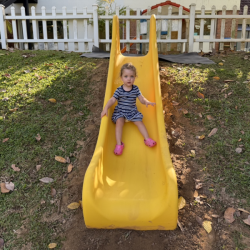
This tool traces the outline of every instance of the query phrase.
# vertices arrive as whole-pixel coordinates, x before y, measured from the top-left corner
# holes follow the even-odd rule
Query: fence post
[[[5,13],[5,8],[4,6],[0,4],[0,29],[1,41],[2,49],[7,49],[7,32],[6,28]]]
[[[196,4],[191,4],[190,7],[190,16],[189,29],[189,33],[188,42],[189,44],[188,48],[188,52],[193,52],[194,40],[194,33],[195,17],[195,10]]]
[[[98,47],[99,49],[99,29],[98,25],[99,27],[98,22],[98,5],[96,4],[91,5],[93,6],[93,20],[94,36],[94,46]]]

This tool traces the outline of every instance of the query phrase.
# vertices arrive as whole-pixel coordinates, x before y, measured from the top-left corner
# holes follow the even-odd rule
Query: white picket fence
[[[91,11],[84,8],[80,10],[74,7],[73,12],[69,13],[65,6],[60,13],[53,7],[50,13],[43,6],[40,14],[36,14],[35,6],[31,7],[31,15],[26,17],[24,7],[21,7],[21,15],[16,14],[14,7],[11,7],[11,15],[6,16],[4,6],[0,4],[0,42],[3,49],[7,49],[9,43],[13,43],[15,48],[20,47],[20,44],[24,44],[24,49],[27,50],[29,42],[34,44],[34,50],[39,49],[38,44],[43,42],[45,50],[48,50],[48,43],[54,43],[53,49],[58,51],[58,43],[63,43],[65,50],[69,50],[69,42],[74,44],[73,51],[79,51],[79,44],[84,43],[84,51],[89,51],[90,43],[98,47],[100,43],[106,44],[106,50],[109,51],[111,43],[109,25],[113,17],[108,14],[108,8],[106,8],[106,13],[103,17],[98,15],[98,5],[93,5]],[[168,15],[161,15],[162,7],[158,7],[156,16],[157,22],[157,42],[160,44],[167,44],[167,51],[170,51],[170,47],[172,43],[178,43],[177,50],[192,52],[194,47],[194,42],[199,42],[199,49],[203,51],[203,43],[209,43],[210,50],[215,47],[215,42],[219,42],[221,51],[223,48],[223,42],[230,42],[230,46],[233,50],[236,42],[240,42],[242,51],[245,47],[245,43],[250,41],[250,39],[246,39],[246,20],[250,19],[250,15],[247,15],[249,7],[245,6],[243,15],[237,15],[237,7],[233,6],[233,15],[226,15],[226,6],[223,6],[222,15],[216,15],[216,10],[215,6],[212,7],[210,15],[205,15],[205,6],[201,7],[201,14],[196,15],[196,5],[191,3],[189,15],[183,15],[183,8],[179,6],[179,11],[178,15],[172,15],[172,6],[168,7]],[[148,47],[149,39],[149,26],[150,12],[151,8],[148,8],[147,15],[141,15],[139,8],[134,16],[130,14],[130,10],[128,7],[125,15],[119,15],[119,7],[116,7],[116,13],[120,20],[124,20],[126,24],[126,38],[121,37],[121,43],[125,43],[127,51],[130,51],[130,43],[137,43],[136,50],[140,51],[140,44],[146,44]],[[231,40],[225,39],[225,19],[232,19]],[[178,35],[177,39],[171,39],[172,20],[178,20]],[[98,28],[100,19],[105,20],[105,39],[99,39],[99,32]],[[210,32],[209,38],[204,38],[204,19],[211,19]],[[242,26],[242,35],[240,39],[234,37],[237,31],[236,24],[236,19],[243,19]],[[140,20],[147,20],[147,34],[146,39],[141,39],[141,27]],[[130,20],[136,20],[136,38],[131,40],[130,27]],[[7,27],[6,23],[9,19],[12,23],[13,35],[13,39],[7,38]],[[28,40],[26,20],[31,20],[32,26],[33,38]],[[48,39],[47,28],[47,21],[53,21],[53,38]],[[198,39],[194,34],[195,20],[200,18],[200,34]],[[57,32],[57,21],[62,21],[63,25],[63,38],[59,39]],[[167,37],[163,39],[161,34],[162,28],[162,22],[167,19]],[[221,19],[221,30],[219,39],[215,37],[216,29],[216,20]],[[186,37],[182,40],[182,22],[183,18],[186,22]],[[42,21],[42,28],[43,38],[39,38],[38,29],[38,21]],[[18,36],[17,23],[21,19],[22,37]],[[73,21],[71,33],[74,35],[70,38],[68,36],[68,23]],[[91,26],[93,31],[90,36],[88,26]],[[83,34],[79,34],[80,29]]]

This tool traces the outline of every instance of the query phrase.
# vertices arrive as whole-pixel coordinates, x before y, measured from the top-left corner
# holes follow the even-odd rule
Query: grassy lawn
[[[57,245],[56,249],[60,249],[62,240],[59,236],[63,229],[63,225],[58,222],[49,222],[45,218],[58,212],[62,192],[66,187],[64,183],[68,165],[56,161],[54,156],[69,157],[71,164],[75,164],[77,154],[81,148],[77,145],[76,140],[86,140],[83,130],[84,122],[90,113],[86,99],[90,92],[89,88],[91,73],[96,67],[97,59],[80,58],[78,53],[73,53],[45,51],[16,51],[12,53],[0,50],[0,182],[14,182],[15,190],[6,194],[0,192],[0,236],[5,242],[5,250],[21,249],[23,245],[31,244],[33,249],[47,249],[49,244],[56,241]],[[204,135],[201,146],[204,154],[197,154],[194,159],[206,175],[208,183],[213,184],[211,191],[216,197],[220,196],[222,188],[236,200],[241,207],[248,209],[250,205],[249,191],[250,187],[250,60],[244,59],[245,53],[230,53],[226,55],[216,55],[211,58],[217,64],[209,65],[178,65],[172,64],[164,69],[169,83],[176,87],[176,93],[173,101],[178,102],[179,106],[188,110],[185,116],[191,123],[206,128],[198,134],[193,133],[193,140],[199,140],[195,137]],[[46,184],[39,180],[45,177],[53,178],[53,183]],[[235,238],[240,249],[243,249],[239,239],[240,235],[236,233]],[[208,138],[208,135],[214,127],[218,129],[214,135]],[[12,167],[13,163],[21,171],[15,171]],[[51,193],[51,188],[56,189],[56,196]],[[69,214],[63,214],[66,221]],[[50,102],[49,99],[56,99],[56,102]],[[237,148],[241,149],[239,153],[235,152]],[[37,165],[41,166],[37,172]]]
[[[205,135],[205,139],[202,142],[202,148],[205,152],[205,156],[197,156],[196,160],[207,174],[208,180],[214,183],[215,187],[213,191],[220,196],[221,189],[225,188],[227,192],[237,199],[240,205],[242,200],[250,206],[250,200],[249,196],[250,188],[250,103],[250,60],[244,59],[245,53],[230,53],[227,55],[217,55],[211,58],[217,64],[205,65],[182,66],[174,65],[166,70],[169,80],[173,84],[180,87],[181,90],[175,99],[181,105],[185,104],[184,108],[193,110],[185,115],[191,122],[205,127],[205,131],[193,135],[195,141],[197,136]],[[208,135],[214,127],[218,129],[217,133],[209,138]],[[237,148],[241,149],[241,153],[236,152]],[[205,96],[199,96],[198,91]]]
[[[1,182],[13,182],[15,186],[15,191],[6,194],[0,193],[0,236],[5,242],[5,249],[21,249],[21,245],[32,242],[32,249],[47,249],[49,242],[61,242],[57,235],[60,230],[55,223],[48,223],[43,220],[43,215],[52,213],[58,210],[58,205],[63,187],[63,183],[68,165],[55,161],[55,156],[69,157],[74,166],[75,156],[80,149],[76,144],[76,140],[84,140],[83,125],[89,113],[85,97],[89,94],[88,86],[91,72],[95,67],[95,59],[86,59],[80,58],[79,53],[71,53],[48,51],[16,51],[12,53],[5,51],[0,51],[0,174]],[[44,177],[49,177],[53,179],[53,183],[45,184],[38,180]],[[57,193],[52,198],[51,188],[55,189]],[[12,164],[21,171],[13,171]],[[51,98],[56,99],[56,103],[50,102]],[[37,165],[42,165],[38,172]],[[41,139],[36,139],[39,133]],[[57,249],[61,248],[59,243]]]

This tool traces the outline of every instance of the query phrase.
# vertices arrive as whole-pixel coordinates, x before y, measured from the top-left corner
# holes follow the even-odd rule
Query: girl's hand
[[[153,102],[146,101],[146,103],[145,104],[147,108],[149,104],[150,105],[154,107],[156,104],[157,103],[151,103]]]
[[[105,109],[101,112],[101,118],[102,118],[106,115],[108,118],[108,111],[109,110]]]

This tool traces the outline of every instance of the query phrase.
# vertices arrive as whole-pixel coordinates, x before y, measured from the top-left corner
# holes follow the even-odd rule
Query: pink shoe
[[[150,138],[146,139],[148,140],[144,140],[145,145],[151,147],[152,147],[156,146],[157,143],[152,139]]]
[[[123,145],[116,145],[114,152],[115,155],[121,155],[123,151],[124,147],[124,143],[121,144]]]

